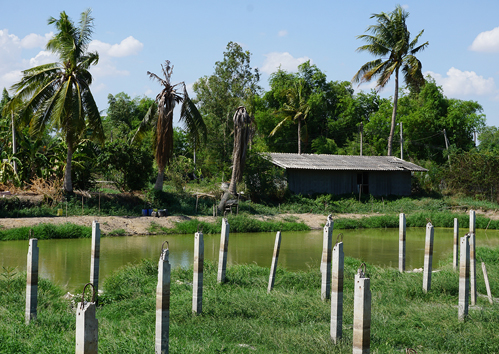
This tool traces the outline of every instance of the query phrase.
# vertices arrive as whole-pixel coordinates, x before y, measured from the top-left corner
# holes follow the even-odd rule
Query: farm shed
[[[388,195],[411,195],[411,172],[426,172],[427,170],[417,165],[392,156],[358,156],[278,153],[270,153],[269,157],[272,163],[286,170],[288,186],[291,191],[298,194],[326,193],[338,195],[354,193],[371,194],[375,196]]]

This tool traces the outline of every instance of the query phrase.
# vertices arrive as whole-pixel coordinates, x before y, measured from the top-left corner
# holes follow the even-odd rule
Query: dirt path
[[[99,221],[101,229],[103,233],[108,233],[114,230],[124,230],[126,235],[146,235],[151,233],[148,231],[152,222],[162,227],[170,228],[174,228],[176,223],[193,219],[212,223],[216,221],[216,217],[204,216],[197,217],[191,216],[172,216],[156,218],[154,217],[109,216],[72,216],[70,217],[44,217],[22,218],[4,218],[0,219],[0,228],[6,228],[27,227],[45,223],[46,224],[60,224],[69,223],[86,226],[91,226],[93,220]],[[308,225],[311,229],[321,229],[325,223],[326,216],[306,213],[304,214],[282,214],[274,216],[264,216],[256,215],[255,218],[262,220],[271,220],[294,219],[298,222],[303,222]],[[359,218],[373,215],[365,214],[335,214],[334,218]]]

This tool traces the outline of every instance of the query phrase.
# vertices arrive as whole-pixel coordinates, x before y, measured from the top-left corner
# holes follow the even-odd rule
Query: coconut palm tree
[[[190,99],[187,92],[185,83],[181,82],[173,85],[171,83],[171,77],[174,66],[170,66],[170,61],[166,60],[165,64],[162,68],[164,79],[148,71],[147,73],[151,79],[156,80],[163,86],[163,90],[156,96],[155,103],[151,105],[143,120],[137,130],[132,140],[132,143],[145,131],[148,125],[154,124],[155,128],[155,138],[154,142],[155,152],[155,158],[158,168],[158,174],[154,188],[156,190],[162,190],[165,168],[169,163],[172,157],[173,151],[173,111],[177,103],[182,103],[180,115],[180,120],[186,124],[187,131],[194,139],[196,143],[206,138],[206,127],[202,117],[194,103]]]
[[[302,78],[295,83],[293,87],[287,90],[286,95],[287,103],[284,103],[282,108],[277,113],[283,118],[270,133],[269,136],[273,136],[286,122],[291,121],[296,123],[298,127],[298,154],[301,154],[301,124],[307,119],[310,112],[310,106],[306,98],[304,90],[305,85]]]
[[[428,41],[418,46],[417,43],[424,31],[423,29],[412,41],[405,21],[410,14],[399,5],[397,5],[394,11],[390,13],[373,14],[371,17],[376,19],[377,23],[368,27],[367,32],[372,33],[356,36],[368,43],[356,49],[360,52],[365,51],[377,57],[378,58],[363,65],[353,77],[352,82],[359,83],[369,82],[372,78],[377,77],[377,83],[376,87],[379,92],[387,83],[392,75],[395,74],[395,88],[393,100],[393,108],[390,132],[388,139],[388,156],[392,156],[392,143],[395,129],[398,98],[399,80],[399,71],[402,70],[406,84],[417,90],[424,84],[424,79],[421,71],[422,67],[421,63],[414,55],[425,49],[429,45]]]
[[[73,192],[71,176],[72,155],[78,143],[86,134],[100,141],[104,141],[104,136],[101,119],[97,106],[93,98],[90,88],[92,77],[89,71],[90,66],[98,63],[99,56],[97,52],[87,52],[93,28],[93,21],[90,8],[81,14],[79,25],[75,25],[65,12],[61,12],[59,19],[51,17],[47,23],[54,24],[58,32],[53,38],[48,41],[46,48],[59,56],[59,62],[37,66],[23,71],[21,80],[12,87],[16,94],[9,104],[18,107],[22,105],[23,109],[19,118],[25,123],[29,124],[31,133],[36,134],[40,133],[47,127],[52,127],[61,132],[67,146],[66,164],[63,187],[66,192]]]

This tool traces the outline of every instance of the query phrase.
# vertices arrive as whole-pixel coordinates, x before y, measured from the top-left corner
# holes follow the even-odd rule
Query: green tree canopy
[[[223,56],[223,60],[215,62],[215,69],[212,75],[202,77],[194,83],[193,89],[196,94],[196,102],[205,120],[210,141],[206,149],[199,154],[204,163],[205,169],[211,169],[213,173],[221,170],[229,175],[233,145],[233,114],[239,106],[245,106],[251,116],[254,112],[255,98],[261,89],[258,84],[260,76],[258,68],[252,68],[250,63],[251,53],[243,50],[239,44],[229,41]]]

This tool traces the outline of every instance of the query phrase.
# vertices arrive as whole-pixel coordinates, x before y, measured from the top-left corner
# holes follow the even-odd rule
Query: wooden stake
[[[493,304],[493,300],[492,296],[487,272],[485,263],[483,262],[481,263],[482,267],[482,270],[484,277],[488,299],[490,304]]]

